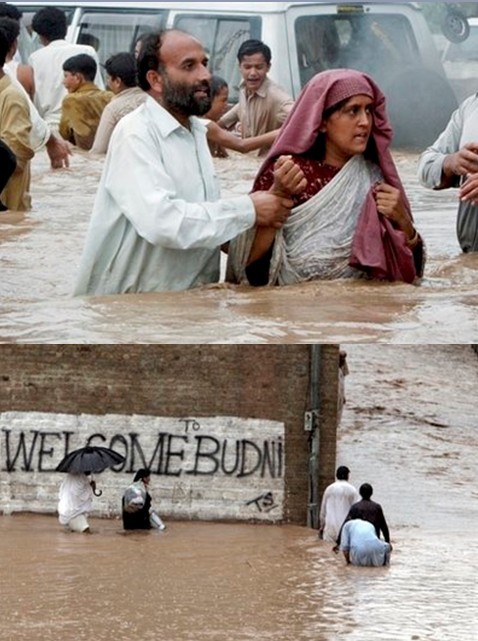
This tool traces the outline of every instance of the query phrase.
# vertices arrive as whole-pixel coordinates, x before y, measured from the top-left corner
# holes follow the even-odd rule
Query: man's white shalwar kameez
[[[90,482],[90,478],[84,474],[72,474],[68,473],[60,486],[58,507],[59,521],[62,525],[68,525],[74,519],[81,515],[87,516],[91,509],[93,498],[93,491]]]
[[[321,505],[320,514],[320,524],[323,529],[323,539],[330,542],[336,542],[341,527],[353,503],[359,501],[361,497],[356,489],[352,484],[345,480],[337,480],[327,487],[324,493]]]
[[[467,144],[478,142],[478,94],[475,93],[464,100],[452,114],[446,127],[434,143],[421,154],[418,165],[418,176],[420,181],[424,186],[435,189],[441,185],[443,178],[442,172],[445,159],[447,155],[455,153]],[[461,249],[465,252],[478,252],[478,206],[472,201],[458,201],[458,207],[456,229],[458,239]],[[466,177],[455,176],[453,187],[458,188]]]
[[[121,119],[113,132],[97,194],[81,263],[79,279],[75,291],[77,295],[94,295],[136,292],[182,290],[220,280],[220,245],[253,226],[255,222],[254,207],[249,195],[219,200],[219,184],[207,143],[205,122],[195,117],[190,118],[191,130],[184,127],[149,95],[144,104]]]
[[[360,566],[373,566],[378,567],[389,564],[390,559],[391,545],[377,537],[374,525],[361,519],[354,519],[347,522],[342,529],[342,533],[340,549],[349,553],[350,564]]]

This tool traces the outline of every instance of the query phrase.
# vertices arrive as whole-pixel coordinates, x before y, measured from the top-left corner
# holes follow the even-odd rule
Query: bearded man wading
[[[210,74],[206,54],[200,42],[188,34],[177,30],[167,30],[151,34],[145,39],[138,61],[139,85],[149,94],[144,104],[120,120],[113,133],[94,205],[76,288],[76,295],[182,290],[219,280],[220,245],[254,225],[280,227],[286,219],[292,205],[291,200],[266,191],[220,200],[218,183],[206,138],[206,125],[199,117],[210,109]],[[302,179],[293,163],[285,161],[277,171],[286,178],[290,171],[292,186]]]

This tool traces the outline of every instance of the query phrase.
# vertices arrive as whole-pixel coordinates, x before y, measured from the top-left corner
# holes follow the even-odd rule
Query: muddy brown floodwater
[[[469,346],[406,346],[360,345],[345,343],[351,373],[346,380],[346,403],[338,439],[338,464],[349,464],[352,483],[372,482],[375,499],[382,504],[389,524],[394,548],[390,568],[357,568],[344,565],[343,557],[332,554],[331,545],[318,540],[315,529],[293,525],[263,525],[192,522],[169,522],[165,533],[123,533],[119,519],[92,520],[92,535],[66,534],[53,516],[24,514],[0,515],[0,641],[151,641],[450,641],[473,641],[477,640],[478,494],[476,487],[478,357]]]
[[[69,170],[50,171],[45,153],[38,154],[33,161],[33,210],[25,216],[0,216],[1,269],[0,298],[0,342],[85,343],[307,343],[311,342],[456,343],[478,342],[478,254],[463,255],[457,243],[455,230],[457,191],[433,192],[420,186],[416,178],[417,154],[401,152],[394,155],[412,205],[417,226],[427,243],[428,259],[425,277],[420,287],[402,284],[341,281],[307,283],[281,288],[256,288],[219,285],[183,292],[123,295],[99,298],[73,298],[72,294],[93,202],[103,162],[76,150]],[[226,159],[216,159],[224,196],[248,192],[259,163],[256,156],[235,154]]]

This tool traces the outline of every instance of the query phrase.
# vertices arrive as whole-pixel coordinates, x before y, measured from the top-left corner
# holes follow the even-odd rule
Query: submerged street
[[[478,357],[469,346],[407,346],[359,345],[343,344],[351,373],[346,378],[346,403],[338,435],[337,464],[349,465],[353,485],[370,482],[387,518],[394,550],[389,568],[361,568],[345,565],[342,555],[332,554],[331,545],[318,539],[316,530],[296,525],[255,525],[243,523],[170,522],[165,513],[166,532],[123,532],[118,514],[110,519],[92,519],[92,535],[65,533],[54,515],[18,514],[0,516],[2,559],[0,563],[0,641],[43,641],[47,639],[112,641],[148,640],[193,641],[474,641],[478,627],[476,600],[478,494],[476,485]],[[160,479],[152,479],[153,502],[161,514]]]
[[[0,341],[59,343],[242,343],[376,342],[397,344],[454,343],[478,342],[478,296],[476,290],[478,259],[475,254],[463,255],[457,243],[455,230],[457,191],[433,192],[420,186],[416,178],[417,154],[401,152],[396,154],[396,161],[410,199],[417,227],[425,239],[428,258],[422,286],[356,281],[311,282],[280,288],[255,288],[220,284],[183,292],[135,294],[97,298],[73,298],[72,293],[103,161],[76,150],[69,170],[50,171],[45,153],[34,158],[32,187],[33,210],[26,215],[3,215],[0,219],[1,262],[3,277],[1,285]],[[248,193],[260,161],[255,155],[234,154],[229,158],[215,160],[224,196]]]

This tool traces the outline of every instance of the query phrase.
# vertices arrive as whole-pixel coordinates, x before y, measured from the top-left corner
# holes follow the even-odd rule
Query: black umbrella
[[[60,472],[75,473],[83,473],[87,472],[94,473],[98,473],[125,461],[125,457],[113,450],[109,448],[98,446],[87,446],[73,451],[64,457],[56,467],[56,471]]]
[[[56,471],[70,473],[99,473],[110,467],[112,467],[125,461],[125,457],[113,450],[109,448],[98,446],[87,446],[73,451],[64,457],[56,467]],[[95,484],[92,489],[97,497],[102,495],[101,489],[97,493]]]

